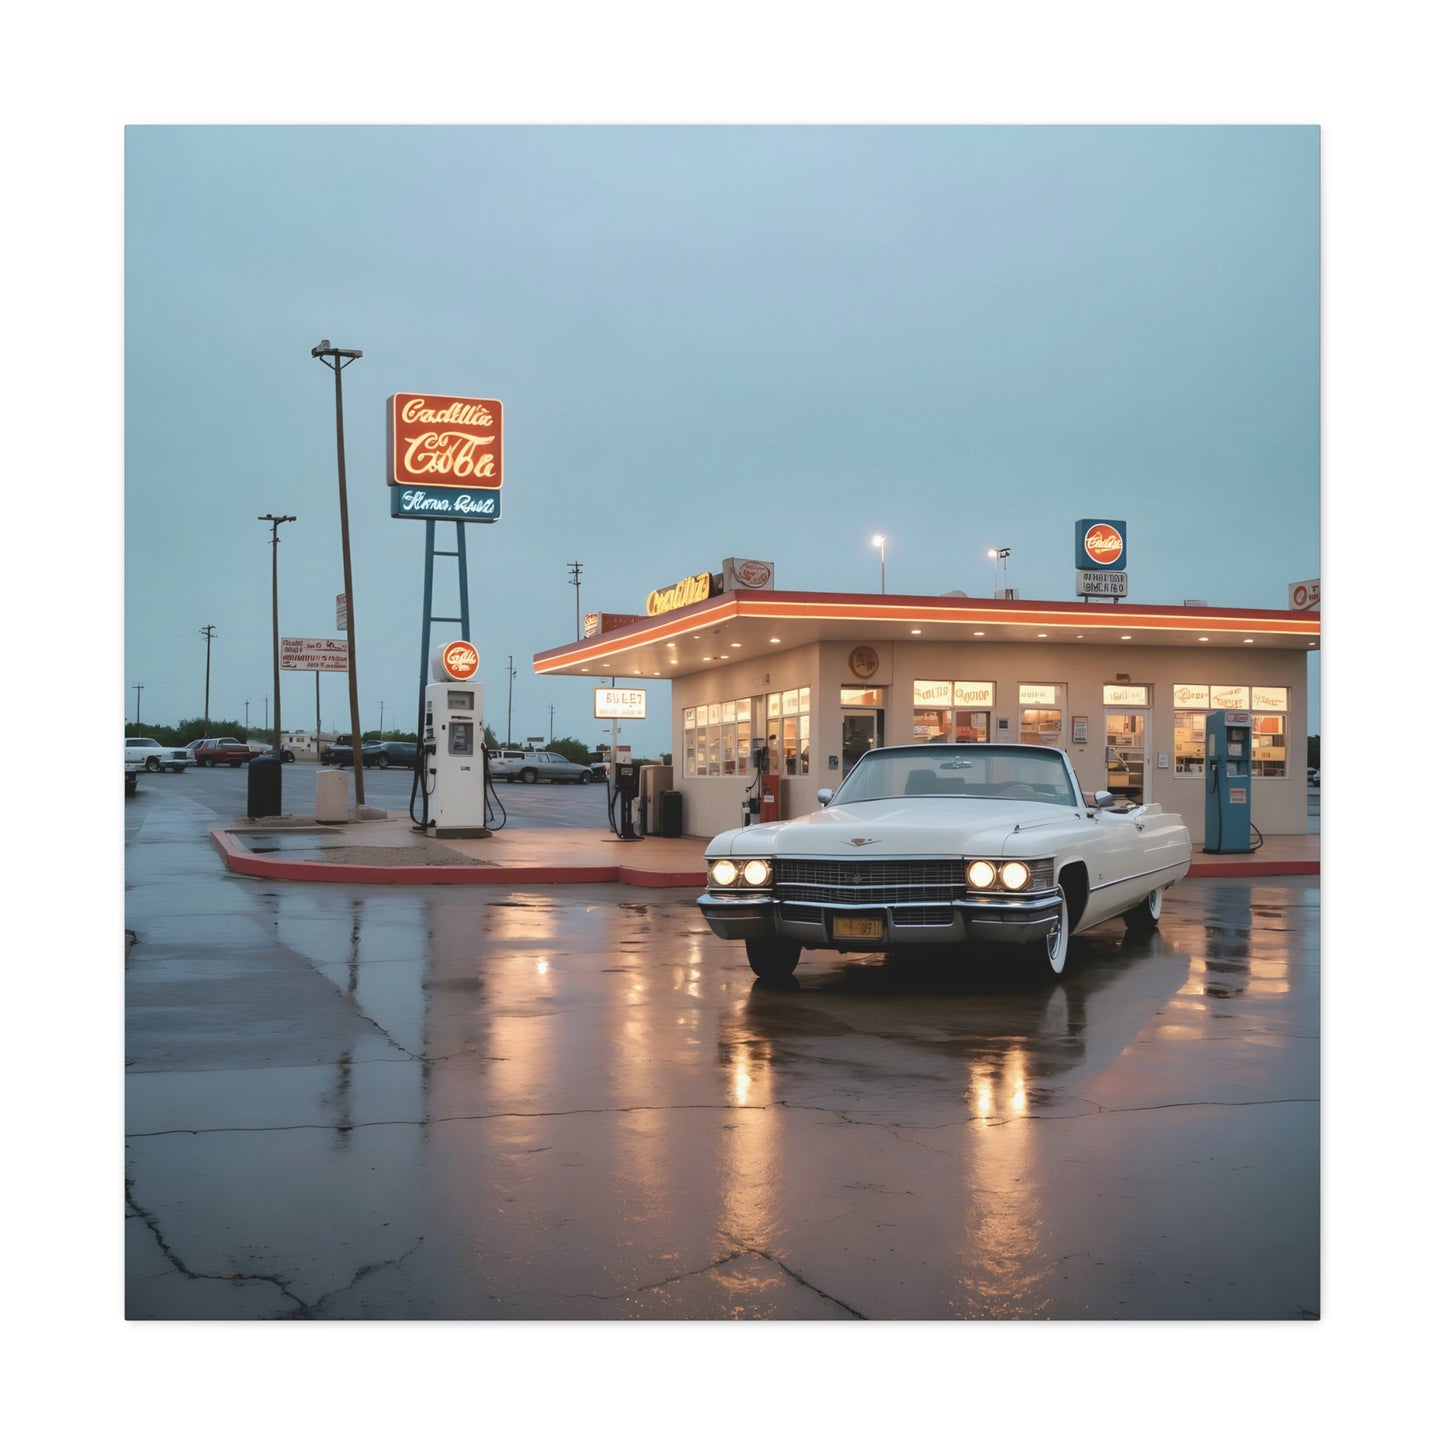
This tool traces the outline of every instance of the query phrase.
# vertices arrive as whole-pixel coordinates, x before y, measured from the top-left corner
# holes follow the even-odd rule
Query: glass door
[[[1148,715],[1144,713],[1111,713],[1106,713],[1106,735],[1107,787],[1117,798],[1138,804],[1146,802],[1148,742]]]
[[[883,745],[883,714],[881,709],[845,709],[842,716],[842,777],[846,777],[858,760],[870,749]]]

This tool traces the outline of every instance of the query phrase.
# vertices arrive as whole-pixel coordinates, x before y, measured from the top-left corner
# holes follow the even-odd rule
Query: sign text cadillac
[[[388,484],[391,490],[391,516],[437,520],[496,522],[501,514],[502,462],[502,405],[498,400],[400,393],[388,398],[387,425]]]

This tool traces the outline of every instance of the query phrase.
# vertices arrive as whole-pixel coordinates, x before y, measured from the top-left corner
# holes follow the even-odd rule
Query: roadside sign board
[[[338,671],[348,671],[349,647],[345,640],[328,638],[314,639],[282,637],[281,641],[280,666],[285,670]]]
[[[646,691],[639,689],[628,689],[603,687],[594,689],[594,717],[598,719],[646,719]]]

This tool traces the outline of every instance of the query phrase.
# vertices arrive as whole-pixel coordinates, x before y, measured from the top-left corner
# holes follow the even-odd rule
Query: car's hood
[[[1026,856],[1048,846],[1040,836],[1065,823],[1078,825],[1079,812],[1056,805],[1005,799],[924,799],[885,799],[846,806],[837,805],[796,819],[729,830],[713,839],[706,851],[708,856],[763,854],[800,856],[837,855],[872,857],[985,853],[992,856]]]

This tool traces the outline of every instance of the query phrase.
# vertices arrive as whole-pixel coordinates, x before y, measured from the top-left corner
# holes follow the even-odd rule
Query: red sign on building
[[[502,406],[498,400],[401,393],[389,397],[387,430],[388,482],[391,486],[462,489],[468,492],[502,488]]]

